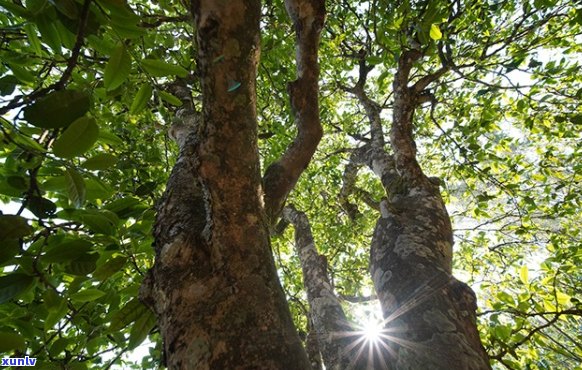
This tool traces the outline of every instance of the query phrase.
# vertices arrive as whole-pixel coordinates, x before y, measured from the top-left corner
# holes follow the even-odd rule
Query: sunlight
[[[382,333],[382,324],[376,320],[370,317],[369,316],[362,326],[363,335],[366,341],[370,343],[374,343],[379,341]]]

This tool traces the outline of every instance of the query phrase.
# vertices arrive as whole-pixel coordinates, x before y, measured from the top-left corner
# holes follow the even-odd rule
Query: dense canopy
[[[395,74],[402,56],[413,49],[423,53],[411,66],[410,76],[422,99],[414,114],[413,132],[420,166],[440,187],[454,228],[453,273],[476,291],[478,299],[478,326],[483,344],[495,369],[539,369],[578,368],[582,362],[582,249],[581,218],[582,96],[582,7],[574,1],[559,0],[355,1],[329,1],[319,49],[319,106],[324,135],[310,163],[286,201],[308,217],[317,252],[324,256],[331,283],[351,321],[363,325],[381,320],[369,270],[370,240],[386,194],[378,177],[355,159],[359,149],[380,138],[388,142],[395,97]],[[152,231],[156,201],[161,197],[179,149],[166,133],[184,102],[178,87],[193,89],[193,106],[203,109],[196,32],[188,4],[176,1],[90,0],[0,0],[0,233],[0,351],[6,357],[34,356],[45,369],[154,368],[161,362],[162,345],[154,314],[138,300],[138,289],[154,258]],[[295,33],[282,0],[271,0],[262,3],[260,60],[257,78],[258,141],[263,169],[280,157],[297,135],[287,83],[295,78]],[[307,302],[300,262],[288,215],[272,229],[271,243],[277,270],[300,336],[309,331]],[[232,77],[227,90],[236,91],[242,84]]]

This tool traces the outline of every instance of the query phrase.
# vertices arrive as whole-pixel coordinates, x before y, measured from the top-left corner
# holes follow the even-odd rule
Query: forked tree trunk
[[[203,106],[202,119],[191,118],[191,132],[182,134],[180,155],[159,206],[155,234],[156,262],[142,286],[141,297],[155,312],[163,339],[167,367],[173,369],[309,369],[309,363],[293,324],[283,291],[280,286],[270,249],[267,222],[262,204],[260,165],[257,144],[257,126],[255,106],[255,89],[256,71],[259,55],[259,22],[261,5],[259,0],[234,0],[226,1],[206,0],[192,2],[198,41],[198,59],[203,91]]]
[[[489,361],[478,335],[475,312],[477,308],[475,294],[469,287],[452,276],[452,250],[453,238],[450,220],[440,193],[438,179],[429,179],[423,172],[416,159],[416,146],[413,139],[413,118],[416,108],[431,98],[425,88],[449,70],[447,66],[418,80],[414,84],[410,83],[410,72],[413,64],[423,56],[419,51],[411,50],[401,54],[394,80],[394,93],[393,116],[390,134],[391,156],[383,149],[383,139],[377,138],[354,155],[357,161],[368,165],[380,179],[387,195],[380,205],[381,216],[377,222],[371,245],[370,258],[370,271],[381,305],[385,322],[384,343],[391,347],[391,369],[434,369],[451,370],[490,369]],[[352,91],[364,105],[372,124],[380,120],[378,106],[369,100],[363,90],[367,70],[364,63],[360,76],[360,82]],[[377,135],[381,135],[381,129],[377,129]]]
[[[377,223],[371,246],[370,269],[386,323],[387,340],[395,345],[394,369],[434,369],[451,370],[490,369],[487,355],[480,341],[476,325],[475,311],[477,307],[475,295],[471,288],[452,277],[452,250],[453,238],[450,219],[439,191],[439,181],[426,177],[416,160],[416,146],[413,139],[413,116],[416,108],[426,98],[426,86],[447,71],[447,67],[410,84],[410,69],[422,56],[419,52],[412,50],[401,54],[394,80],[394,102],[390,140],[393,156],[374,167],[387,192],[387,199],[382,202],[380,218]]]

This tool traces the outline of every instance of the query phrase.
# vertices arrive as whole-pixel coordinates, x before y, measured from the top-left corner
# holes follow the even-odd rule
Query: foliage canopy
[[[455,273],[471,284],[479,294],[481,336],[495,367],[514,369],[576,368],[582,361],[581,333],[582,237],[580,232],[582,124],[580,61],[582,8],[571,0],[510,1],[330,1],[321,46],[321,118],[326,132],[314,159],[289,199],[309,216],[319,253],[326,254],[334,287],[355,319],[361,320],[362,311],[374,311],[368,267],[368,247],[383,190],[372,174],[363,170],[350,180],[348,165],[351,151],[371,139],[366,109],[351,91],[363,67],[371,66],[363,91],[379,108],[387,126],[392,103],[392,83],[398,58],[409,44],[426,50],[426,57],[414,65],[413,76],[438,75],[426,91],[426,104],[415,115],[415,135],[424,171],[439,178],[456,230]],[[165,134],[181,101],[171,93],[175,80],[187,81],[199,106],[195,32],[186,6],[175,1],[76,0],[0,0],[0,163],[0,201],[21,206],[0,215],[0,353],[38,356],[41,368],[155,367],[161,354],[154,316],[136,298],[143,274],[153,262],[152,238],[153,206],[161,194],[178,150]],[[284,84],[293,79],[293,32],[281,0],[271,0],[263,4],[261,61],[257,85],[261,155],[264,167],[279,157],[293,138],[292,116]],[[299,330],[306,330],[305,298],[298,258],[294,255],[290,230],[272,238],[282,282]],[[148,338],[154,343],[149,354],[137,362],[124,356]]]

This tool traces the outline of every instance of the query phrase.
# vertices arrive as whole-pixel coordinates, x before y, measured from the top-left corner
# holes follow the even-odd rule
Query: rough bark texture
[[[298,211],[292,206],[287,206],[283,209],[282,217],[294,225],[295,231],[295,247],[301,263],[304,283],[310,308],[310,321],[313,327],[309,334],[315,336],[316,342],[312,346],[318,350],[327,370],[382,369],[386,368],[378,361],[378,353],[370,353],[369,343],[366,342],[363,336],[348,320],[339,300],[334,292],[328,277],[326,257],[318,253],[316,248],[307,216],[302,212]],[[311,355],[313,369],[318,369],[317,353]]]
[[[416,159],[416,148],[413,139],[413,112],[421,101],[421,92],[434,76],[430,76],[409,87],[409,77],[412,66],[422,55],[414,50],[405,52],[401,55],[394,83],[393,120],[390,135],[390,143],[393,153],[393,162],[386,162],[386,166],[377,166],[374,170],[382,179],[389,178],[388,182],[383,181],[388,197],[383,203],[381,217],[377,223],[372,242],[370,261],[371,274],[381,303],[384,317],[387,321],[386,329],[396,354],[393,365],[393,369],[490,369],[488,359],[479,339],[475,321],[476,300],[473,291],[466,285],[456,280],[451,273],[453,237],[449,218],[437,184],[424,175]]]
[[[203,90],[203,106],[202,119],[192,118],[192,114],[182,117],[186,121],[194,122],[191,131],[183,128],[173,131],[182,147],[163,198],[159,203],[155,234],[156,262],[144,282],[140,294],[143,301],[155,311],[163,339],[167,365],[171,369],[309,369],[309,362],[293,325],[285,298],[279,283],[270,250],[267,222],[262,206],[255,105],[255,81],[259,50],[260,1],[250,0],[215,1],[192,1],[198,41],[198,58]]]
[[[401,55],[394,83],[393,119],[390,134],[391,155],[385,151],[380,116],[380,107],[368,98],[364,90],[365,82],[369,70],[362,56],[359,80],[354,87],[344,89],[356,96],[365,109],[371,125],[371,140],[353,152],[346,173],[352,178],[355,167],[366,164],[379,177],[387,195],[380,205],[381,216],[377,222],[370,250],[370,269],[385,321],[385,344],[391,348],[388,362],[390,369],[490,369],[488,359],[479,339],[475,321],[476,299],[472,290],[465,284],[455,279],[451,274],[453,236],[449,217],[439,191],[438,180],[427,178],[416,160],[416,148],[413,138],[413,118],[415,109],[423,102],[428,101],[425,88],[448,70],[446,66],[432,74],[421,78],[410,87],[410,72],[413,66],[423,55],[418,50],[408,50]]]
[[[296,52],[297,79],[288,84],[291,106],[298,132],[295,139],[280,159],[270,165],[267,169],[263,180],[265,195],[265,209],[270,222],[274,224],[282,209],[289,193],[295,185],[299,177],[310,161],[322,136],[323,132],[319,116],[318,88],[319,74],[318,53],[320,34],[325,18],[325,0],[285,0],[285,7],[294,24],[297,45]]]

